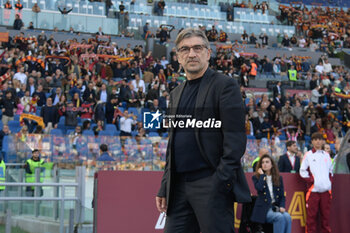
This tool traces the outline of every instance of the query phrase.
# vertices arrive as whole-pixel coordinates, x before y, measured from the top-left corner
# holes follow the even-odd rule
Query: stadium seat
[[[20,128],[21,126],[20,127],[20,122],[18,121],[12,120],[8,122],[8,124],[10,131],[12,131],[13,132],[15,128]]]
[[[112,124],[106,124],[105,129],[106,131],[110,131],[115,132],[117,131],[116,125]]]
[[[84,136],[95,136],[95,134],[93,130],[84,130],[82,134]]]
[[[148,136],[151,137],[159,137],[159,134],[156,132],[150,132]]]
[[[63,135],[63,133],[61,129],[52,129],[50,132],[50,134],[54,135],[58,135],[59,136]]]
[[[117,131],[108,130],[105,130],[101,131],[97,134],[100,136],[115,136],[115,132]]]

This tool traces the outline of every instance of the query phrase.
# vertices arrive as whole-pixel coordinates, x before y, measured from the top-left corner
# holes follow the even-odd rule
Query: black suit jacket
[[[299,173],[300,167],[300,158],[297,156],[295,156],[295,158],[294,169],[293,168],[287,154],[283,154],[285,155],[280,156],[278,163],[278,167],[280,172],[291,172],[291,170],[294,170],[297,172],[295,173]]]
[[[277,96],[279,94],[277,85],[273,87],[273,98],[275,99]],[[283,91],[281,85],[280,87],[280,93],[282,97],[283,95]]]
[[[201,81],[196,101],[195,118],[203,120],[214,118],[222,122],[221,128],[216,130],[211,129],[195,128],[195,137],[203,159],[216,171],[214,174],[216,187],[232,192],[237,202],[251,202],[250,191],[240,162],[246,148],[245,119],[245,112],[240,90],[236,80],[222,74],[220,74],[209,68],[205,73]],[[173,151],[173,129],[170,128],[168,145],[166,155],[166,163],[165,170],[158,195],[160,197],[166,197],[168,206],[171,197],[170,193],[172,188],[174,171],[172,151]],[[185,84],[184,82],[170,93],[170,101],[168,109],[169,115],[175,115]]]

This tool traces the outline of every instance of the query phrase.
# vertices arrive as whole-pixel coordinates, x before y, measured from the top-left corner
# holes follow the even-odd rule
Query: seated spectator
[[[252,214],[251,219],[253,222],[262,223],[272,223],[274,232],[285,233],[291,233],[291,217],[285,208],[285,198],[284,187],[282,178],[279,174],[278,168],[276,164],[272,158],[268,154],[264,154],[260,159],[257,166],[257,169],[254,176],[252,177],[255,188],[258,193],[258,197],[255,203]]]

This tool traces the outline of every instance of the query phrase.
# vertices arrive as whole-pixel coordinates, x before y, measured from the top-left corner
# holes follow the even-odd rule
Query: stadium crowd
[[[144,53],[141,46],[123,48],[101,36],[79,43],[74,39],[70,41],[56,41],[53,37],[47,38],[44,32],[37,37],[26,38],[22,32],[8,42],[2,44],[1,52],[2,98],[1,103],[3,111],[2,120],[4,124],[13,119],[14,114],[20,114],[24,112],[35,113],[39,108],[46,126],[51,122],[51,128],[56,128],[60,116],[66,116],[66,124],[75,127],[78,121],[71,120],[77,116],[87,120],[104,121],[109,124],[115,123],[118,129],[124,131],[120,125],[120,120],[127,108],[131,107],[139,109],[144,108],[165,111],[168,103],[169,92],[183,80],[180,66],[177,60],[175,49],[171,51],[170,62],[164,55],[161,59],[153,58],[152,52]],[[253,136],[260,138],[274,135],[272,126],[277,129],[290,125],[299,126],[298,140],[303,140],[305,135],[310,135],[310,128],[315,126],[316,119],[322,118],[322,125],[316,126],[322,129],[326,129],[327,122],[334,124],[347,121],[350,117],[347,100],[334,96],[338,93],[348,94],[350,73],[342,66],[335,67],[331,65],[326,56],[322,56],[316,66],[296,56],[287,57],[278,53],[271,61],[267,58],[249,57],[240,56],[235,50],[235,43],[229,48],[219,48],[211,60],[211,67],[240,80],[242,86],[248,86],[249,79],[253,79],[260,73],[264,74],[287,75],[292,79],[293,70],[297,71],[296,79],[305,80],[310,84],[311,96],[297,95],[289,96],[289,92],[284,92],[280,82],[277,93],[269,98],[266,94],[261,97],[246,98],[247,104],[247,114],[254,124]],[[327,120],[327,113],[330,111],[336,114],[335,118],[340,120]],[[132,125],[136,125],[135,120],[128,123],[127,135],[131,134]],[[263,124],[263,116],[268,117],[270,126]],[[80,112],[69,113],[73,107],[80,108]],[[272,129],[262,131],[262,126]],[[347,131],[345,125],[342,131]],[[55,110],[50,110],[53,105]],[[31,132],[34,127],[29,127]],[[331,136],[329,141],[334,141]]]

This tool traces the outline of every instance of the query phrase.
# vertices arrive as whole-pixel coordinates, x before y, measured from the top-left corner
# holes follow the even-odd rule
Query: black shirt
[[[175,168],[178,173],[198,171],[198,170],[205,169],[210,167],[205,161],[201,155],[196,139],[195,134],[194,128],[175,128],[174,133],[174,147]],[[184,88],[179,102],[177,111],[176,115],[190,115],[192,116],[191,120],[194,117],[196,100],[199,88],[202,78],[187,81]],[[186,118],[180,118],[186,122]]]

